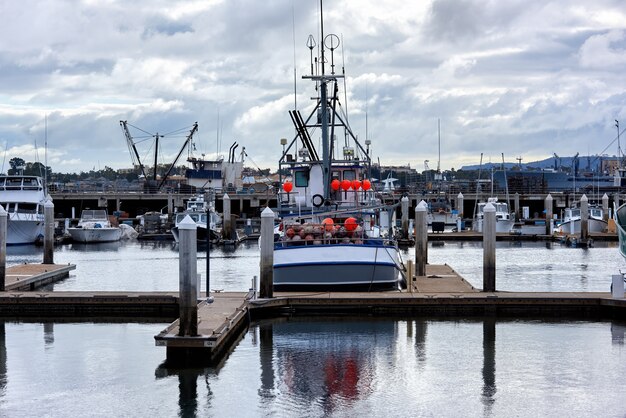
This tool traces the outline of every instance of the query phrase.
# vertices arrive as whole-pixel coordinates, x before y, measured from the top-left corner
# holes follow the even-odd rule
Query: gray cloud
[[[293,105],[294,31],[295,37],[298,106],[308,114],[313,87],[299,76],[309,72],[309,52],[304,43],[311,32],[317,37],[318,1],[184,1],[90,2],[28,0],[1,4],[0,47],[0,144],[8,143],[7,157],[34,158],[34,142],[43,147],[43,120],[48,114],[49,161],[55,171],[78,171],[106,165],[117,168],[131,165],[119,122],[122,118],[151,132],[167,132],[200,122],[196,141],[199,152],[212,153],[217,150],[218,127],[223,150],[235,140],[243,145],[254,162],[264,167],[275,166],[281,149],[278,138],[294,135],[287,112]],[[560,155],[601,151],[616,136],[612,120],[625,117],[626,84],[622,75],[626,45],[626,15],[620,1],[598,0],[594,5],[565,1],[531,2],[454,1],[412,2],[393,0],[374,2],[325,2],[325,30],[343,37],[345,50],[336,54],[336,62],[346,61],[350,121],[354,131],[364,139],[366,108],[373,151],[385,163],[423,167],[423,160],[437,160],[437,118],[442,122],[442,164],[445,169],[477,161],[481,152],[498,161],[502,152],[510,159],[520,155],[527,161],[544,157],[557,150]],[[181,144],[175,139],[162,142],[164,156],[172,156]]]

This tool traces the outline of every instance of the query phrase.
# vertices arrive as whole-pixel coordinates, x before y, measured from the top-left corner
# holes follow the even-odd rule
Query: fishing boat
[[[278,212],[282,229],[274,248],[273,281],[275,291],[317,290],[362,291],[398,289],[401,284],[403,267],[391,220],[395,206],[386,206],[372,189],[369,177],[371,162],[369,152],[370,140],[365,140],[366,150],[351,131],[345,112],[340,108],[339,89],[343,75],[335,72],[335,53],[340,44],[338,35],[326,34],[321,30],[320,58],[312,58],[316,42],[311,34],[307,42],[311,57],[311,73],[302,77],[313,82],[316,88],[315,106],[305,120],[297,109],[289,112],[297,134],[288,145],[286,140],[281,140],[283,152],[279,162],[280,173],[290,173],[285,178],[281,177],[283,192],[278,194]],[[314,131],[321,134],[319,151],[315,144],[319,141],[311,136]],[[323,20],[320,2],[320,15]]]
[[[484,208],[489,202],[496,208],[496,233],[510,233],[514,225],[514,218],[509,210],[508,204],[504,202],[498,202],[497,197],[490,197],[487,202],[482,202],[478,203],[476,217],[474,221],[474,229],[481,234],[483,232]]]
[[[211,241],[216,243],[219,239],[219,234],[216,230],[217,226],[221,223],[221,218],[214,209],[213,205],[206,201],[203,195],[197,195],[188,200],[184,211],[176,213],[174,220],[174,226],[171,231],[175,241],[179,242],[179,233],[178,224],[188,215],[196,223],[197,229],[197,240],[199,245],[206,245],[207,231],[207,225],[209,232]]]
[[[70,235],[73,241],[87,243],[111,242],[120,241],[122,234],[122,229],[112,225],[105,210],[82,210],[81,217],[76,227],[70,227],[66,230]]]
[[[571,207],[565,209],[562,221],[557,228],[557,233],[562,234],[581,234],[581,211],[580,207]],[[607,228],[608,222],[604,220],[604,212],[601,206],[589,206],[588,231],[590,233],[595,233],[604,232]]]
[[[0,203],[7,212],[7,245],[32,244],[36,242],[44,233],[44,218],[43,207],[46,197],[45,191],[42,179],[36,176],[22,175],[2,175],[0,178]]]

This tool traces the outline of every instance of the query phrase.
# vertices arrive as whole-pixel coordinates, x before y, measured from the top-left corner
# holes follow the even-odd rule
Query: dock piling
[[[43,264],[54,264],[54,205],[50,197],[44,202],[44,247]]]
[[[225,193],[223,197],[223,220],[222,237],[224,240],[228,240],[232,239],[231,234],[231,225],[232,221],[231,216],[231,201],[229,196]]]
[[[495,292],[496,288],[496,256],[495,252],[496,248],[496,209],[492,203],[487,203],[484,208],[483,241],[483,292]]]
[[[409,236],[409,200],[408,196],[403,196],[401,199],[401,215],[402,237],[408,240]]]
[[[273,298],[273,272],[274,232],[274,213],[268,206],[261,212],[260,254],[260,298]]]
[[[6,253],[7,231],[7,226],[8,214],[2,205],[0,205],[0,291],[5,292],[6,268]]]
[[[426,202],[422,200],[416,207],[415,212],[415,223],[414,227],[415,231],[415,260],[416,276],[426,276],[427,252],[428,239],[427,228],[427,221],[426,216],[427,210],[427,206]]]
[[[546,235],[551,235],[552,233],[551,221],[553,217],[553,197],[549,193],[544,200],[544,205],[546,216],[545,215],[546,223]]]
[[[521,217],[520,214],[520,196],[518,192],[516,192],[514,196],[514,219],[517,223],[519,221]]]
[[[589,223],[589,219],[588,198],[584,193],[580,200],[581,214],[581,235],[580,237],[583,241],[588,239],[589,235],[589,229],[588,225]]]
[[[180,315],[179,330],[179,336],[194,336],[198,335],[198,319],[197,296],[198,287],[197,272],[197,226],[188,214],[179,224],[179,311]]]
[[[609,216],[609,197],[605,192],[602,198],[603,217],[604,222],[608,222]]]

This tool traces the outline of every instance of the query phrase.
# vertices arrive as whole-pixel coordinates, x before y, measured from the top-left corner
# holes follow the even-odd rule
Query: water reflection
[[[415,352],[418,363],[421,367],[424,367],[426,360],[426,343],[428,327],[427,321],[423,320],[415,321]]]
[[[483,362],[482,375],[483,379],[482,400],[485,410],[485,415],[487,416],[491,415],[492,408],[495,402],[496,386],[495,376],[496,366],[495,348],[496,334],[496,317],[489,317],[484,319],[483,324]]]
[[[611,322],[611,330],[612,342],[613,344],[623,346],[625,341],[626,333],[626,323]]]
[[[72,251],[83,252],[117,252],[120,248],[120,242],[113,242],[91,243],[86,243],[74,242],[69,247]]]
[[[47,322],[43,324],[44,336],[44,341],[46,348],[46,349],[51,347],[53,345],[54,341],[54,323],[50,322]]]
[[[179,368],[169,367],[165,362],[155,370],[155,378],[162,379],[173,377],[177,377],[178,381],[179,396],[178,397],[179,417],[196,417],[199,413],[199,397],[198,390],[205,397],[207,410],[211,409],[213,398],[213,393],[211,389],[210,378],[216,375],[216,369],[212,368]],[[199,390],[198,385],[199,378],[202,383]]]
[[[289,393],[295,408],[304,405],[318,405],[325,414],[331,414],[339,407],[367,397],[373,390],[373,383],[376,367],[382,365],[376,358],[376,351],[372,345],[372,341],[376,341],[376,347],[385,347],[390,353],[394,353],[397,342],[396,328],[397,322],[390,320],[362,320],[338,318],[323,322],[291,317],[289,321],[269,324],[263,328],[260,340],[262,364],[261,380],[262,386],[262,402],[266,401],[266,396],[276,390],[282,393]],[[276,359],[276,374],[273,369],[272,357]],[[276,375],[280,381],[274,382]]]
[[[7,359],[6,336],[5,323],[0,321],[0,399],[4,397],[6,391],[6,387],[8,382],[7,375]]]

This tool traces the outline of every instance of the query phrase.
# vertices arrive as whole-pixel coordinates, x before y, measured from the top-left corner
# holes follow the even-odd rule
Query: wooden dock
[[[20,264],[6,268],[5,287],[5,291],[18,290],[33,290],[38,287],[60,280],[69,276],[70,271],[76,269],[76,266],[71,264],[64,265],[54,264]]]

